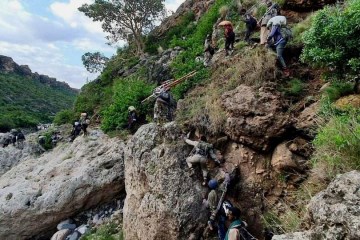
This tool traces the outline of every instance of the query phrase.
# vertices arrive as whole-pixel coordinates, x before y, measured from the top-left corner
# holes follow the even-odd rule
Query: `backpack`
[[[293,39],[293,34],[291,29],[287,26],[283,26],[280,28],[280,32],[282,36],[287,42]]]
[[[208,143],[204,142],[202,142],[200,141],[196,147],[197,148],[196,150],[196,154],[199,154],[203,156],[207,156],[209,152],[212,147],[212,145]]]

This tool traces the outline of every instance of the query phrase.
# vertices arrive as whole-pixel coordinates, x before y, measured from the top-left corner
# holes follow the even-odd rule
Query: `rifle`
[[[222,206],[222,204],[225,199],[225,198],[227,191],[228,186],[230,182],[230,176],[227,172],[225,178],[224,182],[224,186],[222,194],[219,201],[216,209],[212,214],[209,221],[208,220],[208,224],[211,230],[213,229],[212,222],[213,221],[215,221],[216,217]]]
[[[276,3],[272,5],[264,14],[260,19],[258,22],[258,24],[260,24],[263,18],[276,6],[278,6],[278,4]]]
[[[166,91],[170,89],[175,86],[191,77],[193,77],[197,72],[195,71],[193,71],[178,79],[173,80],[173,79],[165,81],[164,83],[154,89],[152,94],[148,97],[145,99],[140,102],[143,103],[159,95],[162,91]]]

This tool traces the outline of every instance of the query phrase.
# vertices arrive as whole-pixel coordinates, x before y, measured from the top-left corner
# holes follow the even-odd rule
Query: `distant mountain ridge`
[[[72,88],[65,82],[60,82],[56,80],[56,78],[49,77],[49,76],[37,73],[38,72],[32,73],[32,72],[28,65],[19,65],[15,62],[13,60],[11,57],[0,55],[0,73],[13,73],[21,75],[21,76],[30,77],[41,82],[42,83],[47,85],[51,87],[61,87],[69,89],[70,91],[74,91],[74,93],[78,93],[80,91],[77,89]]]
[[[11,57],[0,55],[0,131],[7,131],[12,128],[23,127],[31,127],[37,125],[38,123],[51,122],[55,114],[64,109],[72,108],[76,96],[80,91],[70,87],[67,83],[58,81],[54,78],[34,72],[26,65],[18,65]]]

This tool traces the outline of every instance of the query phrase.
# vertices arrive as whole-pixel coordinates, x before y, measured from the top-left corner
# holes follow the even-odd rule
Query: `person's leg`
[[[261,26],[260,33],[260,44],[264,45],[265,44],[267,40],[266,31],[267,30],[266,26]]]
[[[202,172],[203,177],[203,181],[202,185],[206,185],[207,178],[208,174],[207,163],[207,158],[202,156],[201,157],[200,159],[199,159]]]
[[[226,222],[226,217],[221,215],[219,216],[218,227],[218,234],[219,240],[224,240],[226,236],[226,232],[227,232],[225,224]]]
[[[286,69],[287,68],[283,57],[283,53],[285,48],[286,42],[283,42],[279,43],[276,47],[276,49],[277,57],[282,67],[282,69]]]
[[[247,27],[246,29],[244,41],[248,43],[250,43],[250,36],[251,32],[250,28]]]
[[[228,37],[226,38],[225,39],[225,46],[226,55],[227,57],[228,53],[230,45],[230,38]]]

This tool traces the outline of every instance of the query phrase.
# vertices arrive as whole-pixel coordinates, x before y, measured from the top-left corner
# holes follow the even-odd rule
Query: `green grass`
[[[124,240],[124,236],[121,227],[113,223],[107,223],[109,224],[102,225],[102,226],[98,228],[92,229],[90,233],[88,233],[81,237],[82,240]]]
[[[285,86],[283,86],[280,88],[283,93],[287,96],[292,96],[296,97],[301,95],[303,93],[305,86],[305,84],[300,80],[295,78],[285,83]]]
[[[352,111],[339,114],[333,114],[327,118],[329,118],[328,122],[320,128],[318,133],[313,143],[316,149],[312,160],[315,168],[319,167],[325,169],[328,179],[334,178],[338,174],[353,170],[360,170],[360,110],[352,110]]]

